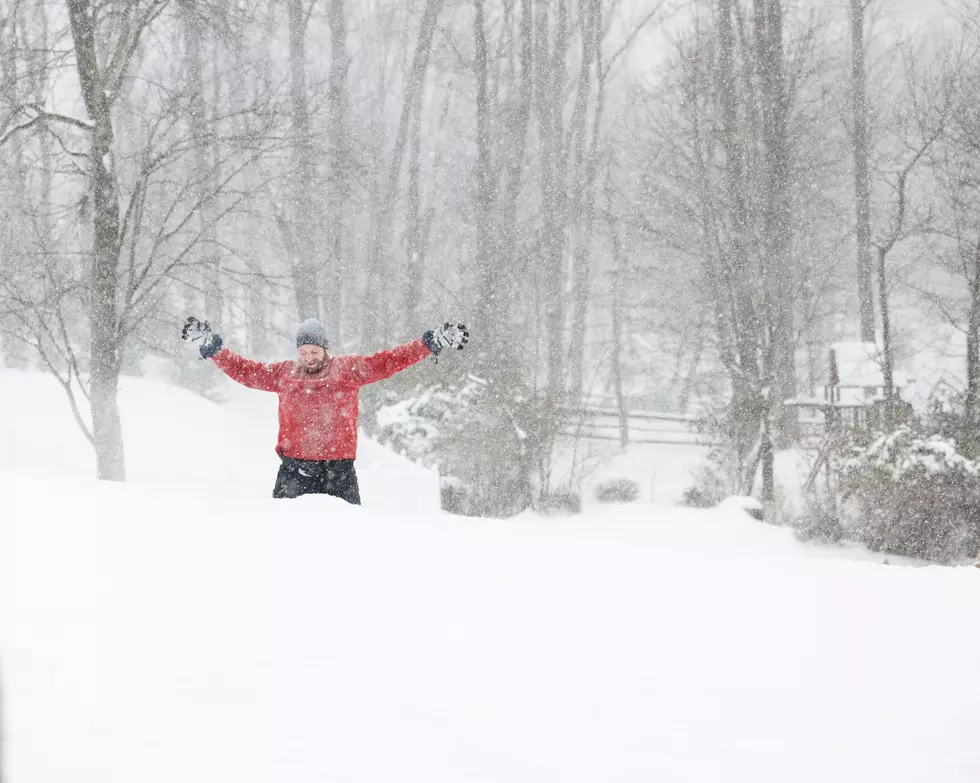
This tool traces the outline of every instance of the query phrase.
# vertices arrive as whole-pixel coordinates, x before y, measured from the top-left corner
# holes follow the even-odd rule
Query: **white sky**
[[[935,32],[938,36],[944,23],[951,23],[952,19],[949,7],[972,0],[876,0],[879,8],[872,33],[875,38],[882,36],[913,36]],[[630,65],[644,71],[654,66],[664,48],[664,30],[651,26],[649,31],[638,37],[630,53]],[[625,35],[661,0],[626,0],[623,17],[629,20],[619,32],[620,37]],[[799,0],[798,5],[807,6],[819,11],[831,12],[838,17],[842,25],[846,23],[850,0]],[[666,0],[675,13],[665,27],[669,30],[676,30],[683,25],[684,19],[695,0]]]

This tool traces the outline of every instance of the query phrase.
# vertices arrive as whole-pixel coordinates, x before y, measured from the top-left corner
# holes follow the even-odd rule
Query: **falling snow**
[[[969,628],[980,543],[980,14],[975,0],[648,0],[375,0],[0,0],[0,487],[16,501],[0,509],[0,557],[29,544],[0,600],[26,590],[0,619],[0,692],[6,783],[50,782],[76,755],[94,781],[146,779],[158,744],[179,761],[174,716],[195,714],[229,727],[200,779],[240,778],[227,749],[267,737],[262,779],[546,780],[980,779],[964,704],[979,641]],[[219,658],[235,648],[196,611],[195,592],[245,618],[251,608],[277,632],[236,670],[195,660],[188,649]],[[318,614],[340,581],[312,575],[293,609],[291,556],[341,564],[369,594]],[[245,673],[262,668],[304,698],[302,719],[277,721],[286,698],[268,689],[255,701]],[[126,625],[123,614],[168,631],[169,657]],[[321,749],[352,743],[331,768],[326,750],[306,766],[294,736]],[[135,659],[85,675],[101,650],[131,650]],[[97,691],[123,710],[82,727]],[[352,664],[341,636],[376,623]],[[405,559],[370,581],[374,557],[397,547]],[[782,561],[743,566],[778,537]],[[231,624],[232,636],[248,648],[265,630]],[[261,597],[243,574],[286,582]],[[76,586],[86,633],[68,629]],[[29,640],[15,640],[9,618],[28,618]],[[76,536],[85,557],[57,559]],[[411,665],[391,665],[390,650],[410,650]],[[192,779],[190,761],[159,779]],[[798,572],[792,557],[831,564]],[[412,598],[455,600],[421,611]],[[494,640],[488,653],[458,635]],[[358,748],[383,761],[365,771]],[[500,659],[499,682],[480,674]],[[848,659],[855,628],[865,645]],[[514,747],[486,742],[498,730]]]

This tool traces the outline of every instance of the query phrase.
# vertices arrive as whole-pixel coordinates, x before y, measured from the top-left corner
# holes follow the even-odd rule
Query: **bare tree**
[[[831,277],[816,258],[815,240],[808,216],[813,208],[810,168],[823,164],[823,143],[809,117],[825,110],[821,53],[816,43],[822,28],[819,19],[793,18],[776,0],[753,0],[750,16],[736,0],[716,0],[711,15],[696,14],[677,44],[677,57],[640,104],[642,115],[630,118],[627,129],[640,127],[641,148],[628,150],[632,160],[650,160],[622,200],[637,205],[632,219],[650,242],[654,260],[644,272],[676,292],[650,303],[661,308],[659,335],[675,333],[677,366],[686,361],[685,376],[699,374],[706,426],[719,429],[729,444],[733,487],[744,494],[752,490],[762,462],[764,497],[772,494],[772,447],[789,439],[791,421],[782,403],[796,388],[795,354],[802,335],[823,311],[813,303],[825,296]],[[679,295],[684,307],[672,311],[667,305]]]
[[[373,297],[375,301],[386,302],[389,289],[389,277],[393,270],[389,269],[386,260],[390,251],[387,246],[391,237],[391,230],[398,193],[398,187],[413,114],[419,112],[432,43],[438,19],[443,7],[443,0],[426,0],[418,31],[413,57],[407,76],[396,135],[387,174],[383,179],[379,202],[376,207],[370,256],[368,262],[367,289],[366,299]],[[386,337],[392,323],[389,308],[383,305],[364,308],[365,326],[370,330],[379,330]]]
[[[18,41],[18,15],[15,8],[4,5],[0,21],[0,91],[6,115],[12,114],[23,101],[24,85],[20,72],[21,68]],[[8,161],[2,161],[3,183],[0,187],[0,201],[4,206],[4,212],[12,218],[21,211],[17,206],[25,204],[27,183],[22,140],[18,134],[10,138]],[[18,258],[25,250],[21,218],[8,219],[0,227],[0,276],[11,276],[17,273]],[[4,333],[0,333],[0,359],[6,367],[23,368],[26,364],[21,345]]]
[[[484,0],[474,0],[474,71],[476,79],[476,140],[477,144],[476,181],[474,204],[476,228],[476,269],[480,281],[476,328],[491,336],[496,332],[494,324],[501,314],[500,299],[503,289],[499,281],[504,271],[494,256],[493,215],[496,179],[494,169],[491,118],[490,72]]]
[[[573,263],[574,291],[572,301],[572,322],[569,342],[571,391],[576,399],[581,399],[584,388],[584,361],[588,313],[591,296],[592,265],[591,258],[595,216],[596,186],[600,132],[603,115],[606,77],[602,55],[603,19],[601,2],[597,0],[581,0],[579,18],[581,43],[580,64],[575,104],[570,122],[574,157],[574,177],[571,196],[571,220],[577,225]],[[595,73],[595,96],[588,142],[586,136],[588,103]]]
[[[541,292],[547,348],[546,362],[549,417],[556,421],[564,401],[566,379],[564,358],[565,312],[565,267],[564,263],[565,235],[562,217],[563,197],[562,159],[561,155],[563,102],[566,76],[565,59],[569,42],[568,0],[537,0],[535,15],[535,101],[538,119],[538,161],[540,169],[540,198],[541,224],[539,242],[542,261]]]
[[[70,32],[87,121],[49,110],[36,103],[19,107],[19,122],[3,135],[8,140],[34,126],[57,134],[64,152],[83,177],[82,207],[92,221],[91,266],[74,274],[51,257],[34,269],[27,285],[5,278],[0,297],[18,313],[17,337],[32,347],[41,362],[59,379],[68,394],[77,420],[95,449],[99,478],[119,480],[125,479],[123,443],[116,394],[125,345],[149,319],[159,318],[172,283],[182,277],[199,244],[250,196],[239,189],[240,173],[256,160],[282,148],[282,136],[274,129],[280,115],[273,95],[251,108],[261,120],[245,134],[207,132],[203,137],[181,130],[185,116],[198,104],[194,88],[174,91],[160,84],[146,103],[158,108],[139,125],[117,118],[126,129],[125,143],[115,135],[116,114],[127,111],[126,93],[134,68],[144,67],[137,58],[141,43],[165,12],[163,1],[94,8],[87,0],[70,0],[69,5]],[[214,144],[227,151],[220,181],[213,180],[211,167],[195,172],[202,144],[214,153]],[[76,310],[84,302],[88,302],[89,339],[81,340],[75,332]],[[230,196],[204,225],[199,218],[220,193]],[[80,391],[89,405],[91,427],[83,417],[76,396]],[[186,73],[179,73],[178,84],[186,85]]]
[[[316,164],[313,144],[306,65],[306,37],[309,14],[301,0],[288,0],[290,71],[290,100],[293,120],[294,180],[290,189],[292,208],[291,222],[288,229],[289,249],[293,256],[293,274],[297,313],[300,319],[323,316],[319,298],[320,287],[315,251],[315,223],[313,215],[314,184]]]
[[[883,178],[891,193],[884,208],[885,224],[872,242],[877,254],[877,280],[882,332],[882,364],[886,399],[891,401],[894,395],[894,359],[892,325],[889,303],[890,291],[887,270],[887,259],[899,243],[913,236],[921,236],[930,228],[931,216],[927,213],[915,216],[910,207],[912,177],[927,159],[931,150],[940,143],[947,130],[954,106],[955,81],[947,76],[932,78],[920,69],[917,56],[911,48],[904,47],[906,102],[902,107],[896,124],[898,140],[901,150],[897,171],[884,173]]]
[[[327,101],[328,137],[328,165],[325,225],[327,259],[321,284],[325,319],[329,330],[343,342],[341,296],[353,272],[353,261],[347,246],[348,219],[350,194],[349,184],[351,163],[348,81],[349,56],[347,46],[347,27],[344,0],[329,0],[327,14],[330,33],[330,66]]]
[[[120,279],[119,261],[122,233],[119,186],[113,160],[115,139],[112,121],[112,109],[141,38],[167,6],[165,0],[151,0],[139,3],[123,3],[119,9],[102,8],[98,15],[92,0],[67,0],[77,72],[89,123],[73,122],[87,131],[89,142],[87,160],[91,194],[94,235],[91,277],[90,352],[92,434],[97,460],[99,478],[121,481],[125,478],[123,443],[117,399],[117,390],[120,367],[120,331],[117,295]],[[105,12],[113,9],[118,15]]]
[[[871,223],[869,161],[870,146],[868,124],[866,49],[864,35],[868,0],[851,0],[849,17],[851,34],[851,80],[856,223],[857,278],[860,321],[860,339],[865,342],[875,343],[874,298],[872,284]]]
[[[725,340],[726,351],[723,357],[732,372],[733,396],[729,417],[734,428],[737,461],[742,470],[738,483],[743,492],[752,487],[761,442],[757,435],[760,421],[764,420],[765,400],[763,396],[759,363],[760,347],[758,328],[762,322],[753,293],[753,268],[749,254],[749,210],[744,189],[744,143],[739,137],[737,75],[735,63],[735,35],[732,23],[733,9],[731,0],[718,0],[718,40],[719,56],[717,86],[721,108],[721,143],[728,164],[726,168],[726,193],[730,211],[729,234],[722,254],[730,259],[715,292],[722,295],[722,287],[731,289],[735,301],[730,323],[734,326],[731,338]]]
[[[623,312],[625,301],[626,262],[619,235],[619,229],[613,213],[612,190],[607,181],[605,190],[607,206],[604,216],[612,243],[613,255],[613,287],[610,307],[612,319],[611,383],[616,402],[616,407],[618,418],[620,446],[624,448],[629,444],[629,415],[624,388],[622,349],[624,335]]]
[[[966,322],[966,376],[965,419],[975,448],[978,441],[976,433],[980,428],[980,201],[977,196],[980,179],[980,115],[975,98],[980,79],[980,15],[975,15],[969,28],[972,51],[965,79],[957,80],[946,174],[943,178],[951,209],[952,238],[955,243],[956,266],[967,282],[968,299]]]
[[[911,123],[916,132],[912,139],[916,149],[907,151],[909,158],[902,170],[909,172],[896,182],[893,226],[899,225],[900,207],[913,216],[902,221],[911,224],[897,242],[925,232],[930,240],[923,250],[940,263],[925,265],[924,274],[905,275],[902,281],[937,308],[945,322],[965,336],[965,392],[963,399],[965,426],[957,436],[958,445],[966,448],[975,456],[980,445],[977,433],[980,426],[980,200],[977,195],[980,182],[980,118],[975,97],[980,80],[980,31],[975,10],[971,7],[963,20],[967,34],[965,44],[954,58],[943,58],[939,84],[916,73],[917,112]],[[936,127],[942,123],[943,109],[951,101],[943,133],[921,154],[915,155],[933,135]],[[919,177],[927,183],[914,191],[916,203],[909,194],[913,175],[920,168]],[[924,210],[920,202],[928,200],[934,191],[936,208]],[[925,136],[920,135],[918,129],[925,127]]]

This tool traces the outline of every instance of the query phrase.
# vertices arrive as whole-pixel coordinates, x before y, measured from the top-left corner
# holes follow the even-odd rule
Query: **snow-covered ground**
[[[632,480],[638,489],[638,502],[678,504],[686,491],[694,484],[697,470],[710,455],[710,447],[684,444],[659,445],[632,442],[625,449],[613,442],[578,440],[569,439],[559,440],[559,459],[553,470],[552,480],[557,488],[571,487],[578,490],[585,506],[595,504],[596,492],[603,483],[623,479]]]
[[[20,460],[46,449],[22,442],[0,477],[0,661],[3,682],[5,783],[164,783],[376,781],[422,782],[731,781],[975,782],[980,779],[980,686],[973,674],[980,651],[980,573],[976,569],[889,567],[856,550],[821,549],[798,544],[787,531],[754,522],[738,509],[701,511],[651,504],[593,509],[578,517],[478,520],[448,517],[421,501],[354,508],[328,497],[271,501],[262,455],[272,443],[241,433],[241,442],[207,434],[240,416],[159,387],[158,410],[176,398],[209,414],[180,438],[181,421],[129,422],[131,473],[152,472],[141,460],[155,460],[160,473],[123,486],[102,484]],[[377,493],[410,498],[425,475],[391,457]],[[0,435],[11,432],[11,381],[0,374]],[[205,481],[185,465],[189,453],[213,480]],[[156,387],[145,386],[133,399],[150,400]],[[16,416],[44,418],[30,405]]]

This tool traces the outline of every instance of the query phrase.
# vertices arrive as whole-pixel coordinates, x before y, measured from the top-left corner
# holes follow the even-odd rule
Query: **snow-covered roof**
[[[800,396],[784,401],[789,405],[800,407],[820,407],[832,401],[836,407],[864,407],[884,399],[885,382],[883,369],[884,359],[882,351],[875,342],[843,341],[834,343],[827,350],[828,373],[823,391],[814,396]],[[893,374],[893,389],[899,394],[911,381],[907,373],[895,370]]]
[[[855,387],[884,387],[882,352],[876,344],[871,342],[837,342],[830,347],[831,384],[835,384],[833,374],[836,366],[836,385]]]
[[[883,395],[878,393],[870,397],[865,396],[862,389],[856,388],[844,388],[834,398],[833,406],[839,408],[861,408],[866,407],[876,399],[882,399]],[[783,404],[792,407],[797,407],[802,409],[815,408],[821,409],[830,404],[830,399],[826,394],[822,396],[799,396],[785,399]]]

